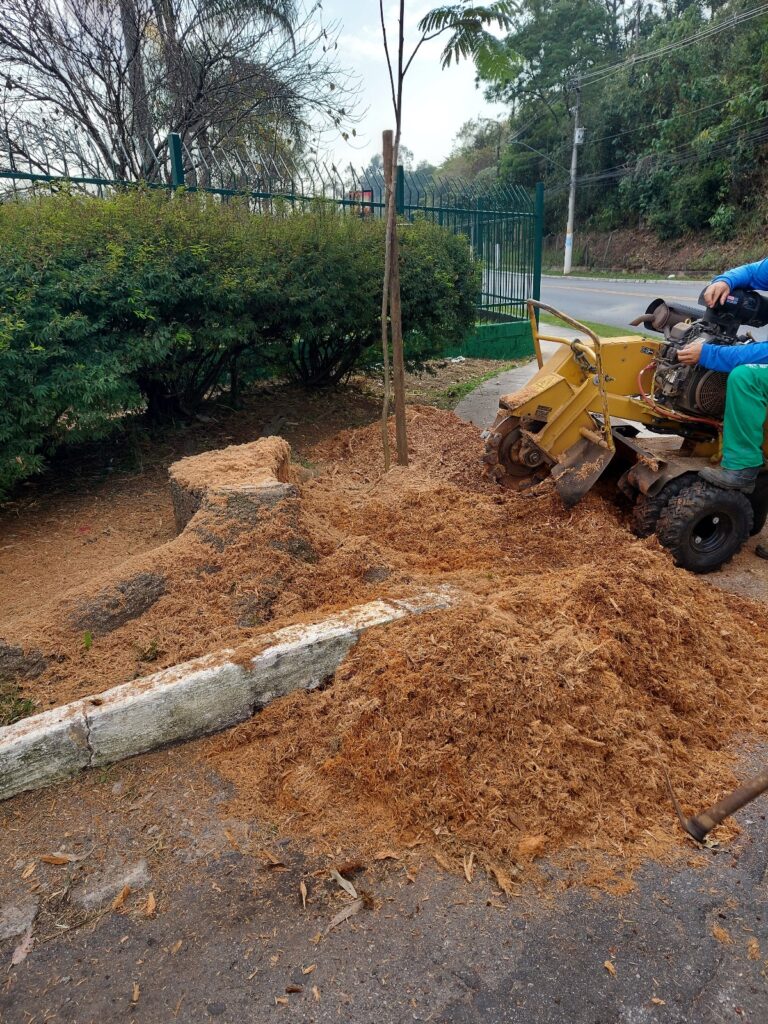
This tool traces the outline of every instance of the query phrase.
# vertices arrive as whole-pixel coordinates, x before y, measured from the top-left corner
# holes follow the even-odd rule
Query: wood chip
[[[542,834],[524,836],[518,843],[517,848],[517,854],[520,859],[532,859],[541,855],[546,845],[546,836]]]
[[[317,964],[312,964],[307,967],[302,969],[302,974],[307,975],[312,973],[317,969]]]
[[[311,989],[313,997],[316,1002],[320,1002],[321,997],[319,988],[315,985]]]
[[[11,959],[10,967],[15,967],[21,964],[26,958],[31,951],[34,945],[34,939],[32,933],[34,921],[31,921],[23,935],[21,940],[14,950]]]
[[[303,879],[300,882],[300,893],[302,904],[303,909],[306,909],[308,892],[306,884]]]
[[[474,873],[474,860],[475,856],[473,851],[469,856],[465,855],[463,859],[463,868],[465,877],[467,882],[470,883],[473,881]]]
[[[755,936],[749,939],[747,946],[749,959],[752,960],[759,961],[762,955],[760,945],[758,940]]]
[[[303,992],[304,988],[303,985],[295,984],[288,984],[285,989],[286,993],[293,994],[297,994]]]
[[[615,965],[609,960],[606,960],[603,965],[603,966],[611,976],[615,977],[617,973]]]
[[[733,944],[733,940],[729,932],[723,927],[716,923],[711,926],[711,933],[717,941],[724,945],[729,945]]]
[[[131,885],[125,884],[113,901],[111,907],[112,911],[120,911],[131,892]]]
[[[275,1005],[289,1005],[290,1001],[287,996],[279,996],[275,998]]]
[[[519,890],[515,888],[510,875],[499,866],[491,863],[490,870],[498,885],[507,896],[520,896]]]
[[[665,1000],[655,996],[650,999],[651,1003],[655,1005],[666,1005]]]
[[[144,916],[148,918],[153,917],[156,911],[156,905],[157,907],[156,898],[153,892],[149,892],[144,910]]]
[[[37,866],[37,861],[33,861],[28,863],[24,869],[21,874],[21,879],[26,879],[30,877],[34,872]]]
[[[390,849],[385,849],[375,853],[373,859],[376,861],[381,861],[390,859],[395,860],[400,859],[399,855],[394,851]]]
[[[140,996],[140,986],[138,982],[134,982],[132,987],[132,991],[131,1002],[134,1004],[138,1003]]]

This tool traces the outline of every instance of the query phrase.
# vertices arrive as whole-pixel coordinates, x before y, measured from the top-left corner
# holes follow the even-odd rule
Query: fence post
[[[181,140],[178,133],[170,133],[168,137],[169,148],[171,167],[171,184],[174,189],[184,187],[185,181]]]
[[[535,194],[534,237],[534,260],[532,290],[532,298],[539,301],[541,296],[542,256],[544,211],[544,187],[543,182],[537,182]],[[536,309],[536,322],[539,323],[539,311]]]
[[[402,216],[405,211],[405,191],[404,170],[403,165],[398,164],[396,171],[396,188],[395,192],[396,212],[398,216]]]

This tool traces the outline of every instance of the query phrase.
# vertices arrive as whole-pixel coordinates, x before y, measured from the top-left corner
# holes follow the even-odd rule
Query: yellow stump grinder
[[[638,537],[656,533],[661,544],[670,550],[677,564],[698,574],[713,571],[731,558],[750,537],[763,529],[768,513],[768,473],[763,470],[751,495],[716,487],[697,476],[700,469],[719,459],[727,374],[679,363],[676,353],[694,339],[721,345],[749,344],[753,339],[741,329],[768,324],[768,301],[755,292],[736,290],[726,309],[708,310],[655,300],[634,323],[662,337],[631,335],[602,339],[584,325],[546,304],[530,301],[528,307],[539,371],[520,391],[503,397],[494,423],[485,434],[485,471],[501,485],[523,491],[550,477],[566,505],[576,505],[611,465],[621,492],[634,503],[632,525]],[[579,332],[575,341],[539,331],[535,309],[544,309]],[[561,346],[544,363],[540,342],[556,342]]]

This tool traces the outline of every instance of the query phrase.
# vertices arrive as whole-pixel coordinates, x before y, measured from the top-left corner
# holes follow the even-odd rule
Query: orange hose
[[[639,371],[637,378],[637,382],[640,394],[644,402],[655,412],[667,418],[683,422],[690,422],[703,423],[715,427],[719,430],[722,425],[720,421],[714,420],[709,418],[692,416],[669,410],[656,404],[650,396],[645,392],[642,382],[642,378],[646,371],[656,366],[658,363],[654,360]]]

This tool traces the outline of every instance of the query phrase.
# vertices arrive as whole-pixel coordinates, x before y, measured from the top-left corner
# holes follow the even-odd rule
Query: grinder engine
[[[633,321],[633,325],[643,324],[650,329],[664,335],[666,344],[662,345],[657,356],[652,389],[654,401],[659,405],[693,416],[722,419],[725,407],[727,373],[707,369],[699,365],[689,366],[677,361],[679,349],[694,341],[720,345],[742,345],[754,340],[749,334],[739,334],[739,329],[746,326],[759,327],[768,324],[768,300],[755,291],[735,288],[722,305],[703,311],[694,307],[668,303],[659,298],[653,301],[644,315]]]

